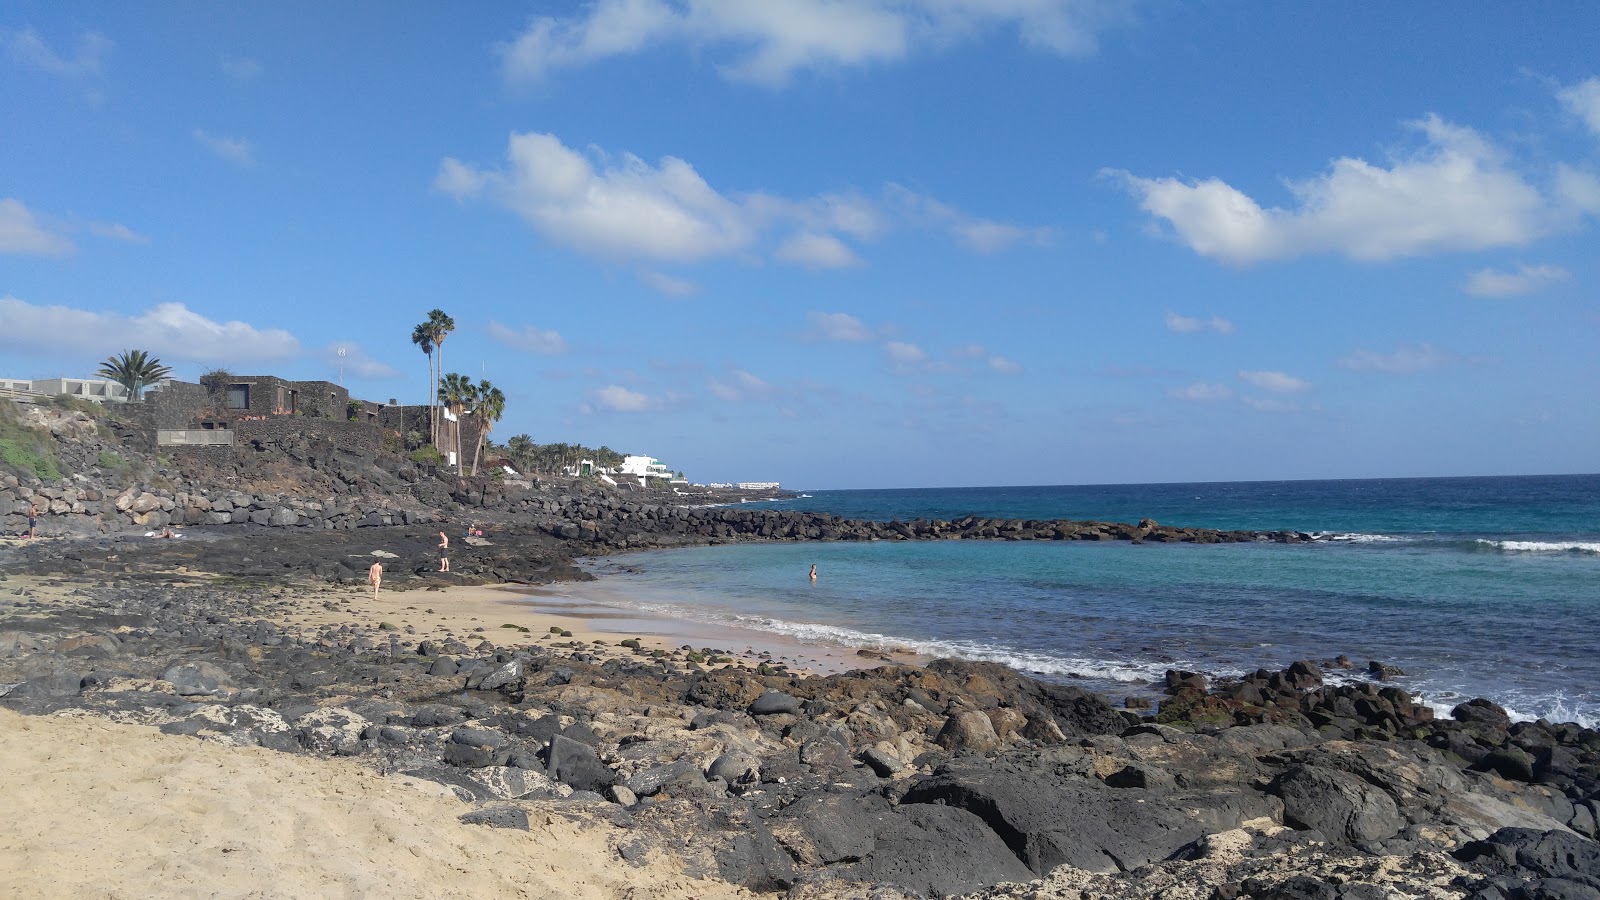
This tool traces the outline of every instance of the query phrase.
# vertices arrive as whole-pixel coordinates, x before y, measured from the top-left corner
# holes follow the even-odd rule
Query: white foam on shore
[[[1312,535],[1318,539],[1333,542],[1358,543],[1375,543],[1404,542],[1406,538],[1392,535],[1359,533],[1334,533],[1320,532]]]
[[[1477,539],[1477,544],[1509,552],[1547,553],[1566,552],[1576,552],[1600,554],[1600,542],[1565,541],[1554,542],[1501,540]]]

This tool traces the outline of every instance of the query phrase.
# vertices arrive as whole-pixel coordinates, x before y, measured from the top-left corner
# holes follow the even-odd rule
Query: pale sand
[[[438,590],[380,590],[375,601],[370,588],[338,587],[315,588],[288,596],[299,612],[278,621],[306,637],[318,626],[346,624],[376,627],[386,622],[409,641],[459,639],[471,646],[485,639],[500,647],[565,645],[576,641],[613,654],[631,653],[617,646],[622,639],[638,639],[645,652],[654,649],[673,651],[685,646],[717,649],[752,667],[765,659],[783,663],[795,673],[822,674],[883,665],[885,658],[861,656],[846,648],[807,644],[774,634],[667,617],[604,602],[605,591],[585,582],[580,585],[525,586],[521,585],[452,586]],[[921,658],[906,652],[892,656],[894,662],[921,663]],[[552,627],[572,632],[571,638],[552,634]]]
[[[551,897],[674,900],[750,897],[749,892],[723,883],[690,879],[668,858],[657,856],[638,868],[622,861],[608,843],[621,831],[604,823],[577,826],[558,816],[530,813],[530,832],[462,824],[456,818],[469,809],[436,784],[376,773],[351,760],[309,758],[258,748],[225,746],[86,717],[26,717],[0,708],[0,791],[7,813],[0,821],[0,896],[39,898],[247,897],[252,898],[363,897]]]

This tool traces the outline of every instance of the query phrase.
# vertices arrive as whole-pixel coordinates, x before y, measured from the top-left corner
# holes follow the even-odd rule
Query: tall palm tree
[[[484,378],[476,387],[476,401],[473,413],[479,421],[478,439],[474,454],[472,469],[473,476],[477,474],[479,458],[487,437],[493,426],[503,415],[506,398],[502,391]]]
[[[436,404],[437,382],[434,372],[433,363],[433,356],[434,344],[431,331],[427,327],[428,323],[424,322],[415,326],[411,336],[412,342],[420,348],[428,357],[428,377],[429,389],[430,431],[429,435],[430,441],[436,440],[433,433],[436,426],[434,409]]]
[[[436,308],[430,311],[426,320],[421,327],[425,327],[434,347],[439,351],[437,372],[442,373],[442,344],[449,333],[453,332],[455,325],[453,319],[441,310]],[[437,432],[437,422],[434,428]]]
[[[172,369],[160,363],[159,359],[149,356],[144,350],[125,350],[121,354],[108,357],[102,364],[97,374],[107,377],[120,384],[127,390],[130,401],[141,401],[143,388],[170,376]]]
[[[439,387],[441,402],[455,416],[455,425],[452,431],[451,443],[455,454],[458,471],[461,467],[460,426],[466,409],[475,403],[476,385],[466,376],[453,372],[445,374],[440,380]]]
[[[529,435],[523,433],[512,436],[507,442],[506,446],[507,452],[518,470],[525,474],[532,474],[535,454],[537,450],[537,446]]]

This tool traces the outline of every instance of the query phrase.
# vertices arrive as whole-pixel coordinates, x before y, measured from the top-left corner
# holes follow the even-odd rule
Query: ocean
[[[1154,684],[1169,667],[1225,676],[1346,654],[1363,670],[1371,659],[1406,671],[1395,683],[1444,712],[1465,698],[1489,697],[1519,717],[1600,724],[1600,475],[825,491],[762,505],[882,521],[977,516],[1029,519],[1155,520],[1165,525],[1312,532],[1325,539],[1305,544],[1166,545],[1119,542],[1007,542],[977,541],[743,544],[630,554],[592,563],[606,594],[655,614],[761,631],[835,648],[907,648],[923,654],[1000,662],[1042,678],[1079,684],[1114,698],[1157,695]]]

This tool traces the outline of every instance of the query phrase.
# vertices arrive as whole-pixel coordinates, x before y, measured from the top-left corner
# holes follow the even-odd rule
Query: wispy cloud
[[[587,413],[602,412],[625,413],[644,413],[658,410],[664,405],[662,400],[620,385],[613,384],[588,391],[588,401],[579,407],[580,412]]]
[[[1461,289],[1472,296],[1500,298],[1527,294],[1569,279],[1571,274],[1566,270],[1557,266],[1545,265],[1532,266],[1522,265],[1513,271],[1483,269],[1471,273]]]
[[[46,228],[22,202],[13,198],[0,199],[0,253],[28,255],[57,256],[72,252],[75,248],[71,240]]]
[[[250,141],[240,138],[213,135],[202,129],[196,128],[191,132],[194,139],[209,152],[226,161],[247,168],[255,164],[255,148]]]
[[[899,185],[891,183],[884,188],[889,201],[907,220],[923,226],[945,231],[958,242],[980,253],[995,253],[1019,244],[1048,247],[1055,238],[1055,230],[1044,227],[1025,227],[972,216],[942,202]]]
[[[252,81],[261,76],[264,70],[262,64],[255,59],[222,53],[218,58],[219,67],[229,77],[239,81]]]
[[[286,330],[259,328],[240,321],[217,322],[192,311],[181,303],[163,303],[133,317],[113,312],[95,312],[56,305],[36,306],[11,296],[0,298],[0,345],[31,349],[50,348],[95,355],[106,354],[134,345],[169,361],[181,360],[205,363],[258,362],[290,358],[301,352],[298,340]]]
[[[827,234],[807,233],[793,236],[782,243],[774,254],[776,259],[814,269],[858,267],[862,261],[851,249],[835,236]]]
[[[1359,261],[1372,262],[1435,253],[1522,245],[1572,222],[1572,204],[1547,198],[1511,168],[1505,154],[1473,130],[1430,115],[1408,125],[1423,135],[1425,144],[1412,154],[1399,155],[1386,167],[1349,157],[1334,160],[1326,174],[1286,184],[1297,204],[1292,208],[1266,207],[1221,179],[1142,178],[1117,169],[1104,172],[1130,188],[1148,214],[1170,225],[1178,238],[1196,253],[1231,264],[1245,265],[1315,253],[1337,253]]]
[[[639,274],[640,280],[655,290],[663,294],[674,297],[685,297],[693,295],[699,291],[699,286],[694,282],[657,272],[645,272]]]
[[[106,239],[135,244],[149,244],[151,240],[148,236],[136,232],[126,226],[119,223],[90,223],[87,228],[91,234]]]
[[[883,344],[883,350],[897,371],[905,372],[913,369],[928,360],[928,353],[920,347],[912,343],[897,341],[888,341]]]
[[[813,311],[806,314],[807,321],[810,326],[809,336],[823,340],[845,342],[862,342],[872,340],[875,336],[872,330],[857,318],[846,313],[829,313]]]
[[[1337,362],[1339,366],[1352,371],[1369,372],[1397,375],[1407,375],[1440,367],[1455,361],[1456,356],[1425,342],[1399,348],[1391,353],[1381,353],[1359,348]]]
[[[1169,391],[1170,396],[1181,400],[1206,403],[1224,401],[1232,398],[1233,392],[1227,385],[1198,382]]]
[[[1562,105],[1573,115],[1579,119],[1595,136],[1600,137],[1600,77],[1592,77],[1581,82],[1565,87],[1558,91],[1557,96]]]
[[[69,56],[58,53],[30,26],[17,30],[0,29],[0,44],[4,45],[8,57],[19,66],[52,75],[71,78],[101,76],[103,61],[114,45],[112,41],[98,33],[86,33],[79,38],[76,51]]]
[[[827,193],[807,198],[788,198],[757,190],[739,193],[715,189],[688,161],[667,155],[654,165],[628,152],[614,157],[592,146],[583,152],[566,146],[552,134],[526,133],[511,136],[504,166],[483,168],[451,157],[441,161],[433,187],[461,201],[479,198],[510,209],[546,238],[607,259],[689,264],[715,258],[768,258],[817,270],[861,265],[858,244],[870,242],[895,227],[947,232],[966,248],[990,254],[1019,243],[1047,243],[1050,230],[1016,226],[972,216],[934,199],[892,184],[884,187],[881,200],[853,191]]]
[[[352,341],[335,341],[324,346],[316,354],[318,360],[324,364],[328,372],[368,379],[390,379],[400,377],[401,373],[390,364],[374,359],[359,343]]]
[[[490,337],[501,344],[520,350],[539,354],[552,355],[566,353],[567,346],[561,334],[554,330],[542,330],[532,326],[525,326],[519,329],[514,329],[495,321],[490,321],[488,328]]]
[[[934,4],[915,0],[870,0],[843,4],[834,0],[784,0],[780,2],[728,2],[724,0],[596,0],[577,16],[534,16],[524,31],[499,49],[507,79],[514,83],[536,82],[561,69],[578,67],[672,43],[708,54],[726,78],[780,88],[801,71],[845,69],[903,61],[918,51],[936,50],[982,38],[997,30],[1013,30],[1026,45],[1051,54],[1074,56],[1092,53],[1099,33],[1130,20],[1126,5],[1082,0],[943,0]]]
[[[774,392],[773,386],[756,375],[741,369],[734,369],[723,378],[713,378],[708,380],[707,387],[713,395],[726,402],[739,402],[768,399]]]
[[[1178,333],[1190,333],[1208,331],[1220,334],[1231,334],[1234,330],[1234,324],[1227,319],[1217,316],[1207,319],[1188,317],[1168,310],[1164,317],[1165,326],[1171,331]]]
[[[1260,389],[1276,393],[1294,393],[1303,392],[1310,389],[1310,383],[1300,378],[1278,371],[1258,370],[1260,371],[1239,371],[1238,378]]]

